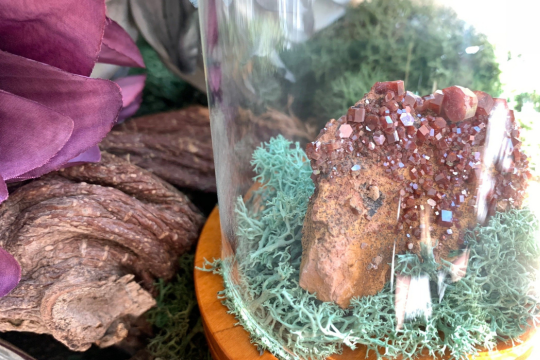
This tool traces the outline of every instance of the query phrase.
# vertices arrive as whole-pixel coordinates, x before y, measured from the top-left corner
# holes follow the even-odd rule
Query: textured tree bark
[[[176,186],[209,192],[216,192],[216,185],[212,147],[210,132],[210,122],[208,109],[200,106],[193,106],[180,110],[149,115],[135,118],[115,127],[102,142],[100,146],[102,150],[122,157],[134,164],[152,172],[168,182]]]
[[[155,278],[170,278],[175,272],[176,258],[194,245],[204,218],[183,194],[151,173],[111,154],[103,153],[102,163],[69,168],[49,175],[18,188],[0,207],[0,244],[18,260],[22,268],[21,282],[11,293],[0,299],[0,331],[25,331],[50,334],[73,350],[86,350],[94,343],[104,347],[117,343],[127,336],[131,321],[156,304],[150,293]]]
[[[168,182],[179,187],[209,192],[216,192],[216,184],[209,115],[208,109],[201,106],[192,106],[184,109],[139,117],[135,118],[115,127],[100,144],[100,149],[124,158],[134,164],[152,172]],[[256,117],[251,111],[239,109],[236,120],[236,141],[241,141],[246,149],[253,150],[272,137],[281,134],[304,145],[315,137],[316,130],[294,116],[271,109]],[[246,151],[247,163],[251,158],[251,151]],[[250,179],[254,175],[250,172],[246,177]]]

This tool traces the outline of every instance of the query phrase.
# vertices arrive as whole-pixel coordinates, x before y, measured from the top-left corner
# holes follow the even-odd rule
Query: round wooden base
[[[223,290],[223,278],[210,272],[195,270],[194,275],[196,294],[205,330],[206,337],[214,360],[278,360],[273,355],[266,351],[262,354],[258,352],[255,346],[251,344],[249,334],[240,326],[234,326],[238,323],[233,315],[227,313],[227,309],[217,297],[217,292]],[[219,258],[221,254],[221,235],[218,210],[217,206],[209,217],[202,231],[197,248],[195,260],[195,267],[202,267],[205,259],[211,260]],[[480,353],[474,360],[513,360],[540,359],[539,351],[533,351],[533,345],[539,342],[540,337],[528,334],[519,345],[512,347],[505,344],[501,344],[498,351]],[[377,360],[373,351],[366,359],[366,348],[360,345],[355,351],[345,347],[342,355],[333,355],[327,360]],[[433,357],[423,356],[418,360],[433,360]]]

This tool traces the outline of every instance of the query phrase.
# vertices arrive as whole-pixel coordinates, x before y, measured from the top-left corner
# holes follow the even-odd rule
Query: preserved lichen
[[[252,341],[262,349],[267,349],[282,359],[323,359],[332,354],[341,352],[343,344],[352,348],[364,344],[380,358],[392,358],[399,355],[411,360],[423,352],[437,357],[447,353],[454,359],[466,359],[468,354],[475,354],[483,348],[494,349],[498,341],[516,341],[536,320],[539,310],[539,297],[532,287],[536,280],[540,250],[536,238],[539,226],[538,220],[528,209],[514,210],[494,216],[486,227],[478,227],[468,234],[466,246],[470,249],[470,260],[466,276],[461,281],[447,284],[446,292],[440,303],[437,294],[433,299],[432,315],[428,320],[421,318],[405,323],[403,329],[397,331],[394,310],[394,295],[388,283],[377,295],[353,299],[349,308],[345,310],[331,302],[321,302],[298,286],[303,218],[314,187],[310,177],[311,169],[301,148],[279,136],[256,150],[253,155],[253,164],[261,188],[246,202],[239,197],[236,208],[238,223],[238,251],[235,259],[220,259],[210,265],[209,269],[224,275],[226,287],[222,294],[224,302],[241,323],[252,335]],[[397,255],[397,270],[404,274],[428,274],[436,287],[438,272],[448,268],[449,263],[438,264],[429,254],[431,249],[425,247],[422,258],[412,254]],[[231,267],[237,265],[242,275],[239,283],[233,282],[230,276]]]

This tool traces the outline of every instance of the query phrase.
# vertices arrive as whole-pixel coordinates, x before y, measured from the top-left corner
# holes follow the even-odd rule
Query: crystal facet
[[[376,115],[372,114],[368,114],[365,119],[365,122],[371,131],[375,130],[378,126],[379,121],[379,117]]]
[[[474,93],[477,97],[478,99],[478,103],[476,113],[476,115],[481,115],[488,116],[493,108],[494,102],[493,98],[488,94],[484,92],[480,91],[474,91]]]
[[[400,115],[400,119],[404,126],[412,126],[414,123],[414,119],[412,115],[406,112]]]
[[[431,126],[436,130],[441,130],[445,128],[447,124],[443,117],[438,117],[432,122]]]
[[[441,114],[442,107],[444,96],[443,92],[441,90],[437,90],[432,96],[431,94],[432,98],[426,99],[426,103],[425,106],[437,114]]]
[[[396,80],[398,81],[378,82],[373,86],[374,91],[378,94],[382,94],[386,95],[388,91],[392,91],[395,95],[400,96],[404,94],[405,92],[404,86],[404,82],[400,80]]]
[[[444,96],[443,109],[444,114],[449,121],[454,122],[459,122],[474,116],[477,110],[478,100],[477,96],[469,89],[459,86],[454,86],[443,89]]]
[[[339,134],[341,138],[349,138],[353,131],[352,127],[348,124],[344,124],[340,126],[339,130]]]
[[[385,141],[385,136],[381,134],[381,135],[376,136],[378,135],[373,136],[373,140],[377,145],[382,146]]]
[[[439,220],[439,225],[449,227],[451,227],[453,223],[453,215],[452,211],[446,210],[441,210]]]

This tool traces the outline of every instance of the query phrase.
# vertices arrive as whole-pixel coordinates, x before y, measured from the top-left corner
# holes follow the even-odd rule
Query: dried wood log
[[[115,127],[102,142],[100,146],[102,150],[128,159],[131,163],[148,170],[170,183],[177,186],[210,192],[216,192],[216,185],[210,129],[209,109],[199,106],[193,106],[180,110],[161,113],[135,118]]]
[[[153,306],[155,302],[150,293],[154,279],[158,277],[168,278],[175,274],[176,257],[194,244],[204,218],[184,195],[151,173],[113,155],[104,153],[102,163],[74,167],[49,175],[18,188],[0,207],[0,245],[18,260],[22,268],[21,282],[10,294],[0,299],[0,331],[25,331],[50,334],[73,350],[85,351],[94,343],[103,347],[115,344],[127,336],[131,321]]]
[[[209,113],[208,109],[200,106],[192,106],[185,109],[144,116],[132,119],[115,127],[100,144],[101,149],[126,159],[132,163],[154,173],[171,184],[181,187],[209,192],[216,192],[215,172],[212,148]],[[249,158],[245,160],[248,164],[251,157],[251,151],[272,137],[281,134],[304,145],[315,137],[317,131],[293,115],[270,109],[257,117],[251,111],[238,108],[235,128],[239,133],[235,135],[235,140],[243,143],[242,147]],[[251,180],[251,171],[246,177]]]

